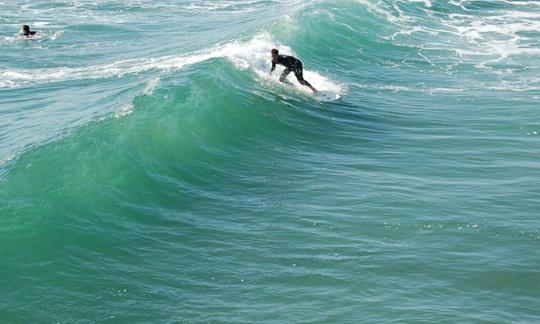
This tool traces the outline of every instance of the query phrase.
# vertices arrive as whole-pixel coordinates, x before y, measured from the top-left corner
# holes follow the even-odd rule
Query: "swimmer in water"
[[[21,36],[30,37],[36,34],[37,32],[35,31],[31,31],[29,25],[23,25],[20,34]]]

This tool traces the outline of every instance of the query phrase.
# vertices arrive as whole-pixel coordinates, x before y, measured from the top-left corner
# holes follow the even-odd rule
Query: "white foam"
[[[398,16],[393,15],[388,8],[384,7],[386,6],[379,1],[377,1],[377,2],[369,0],[357,0],[355,1],[365,6],[368,10],[370,12],[376,15],[382,16],[383,17],[387,20],[393,23],[396,23],[400,21],[400,17]]]
[[[214,57],[211,52],[206,54],[195,54],[190,56],[180,57],[168,57],[145,59],[135,59],[118,61],[110,64],[77,68],[68,67],[46,68],[29,70],[15,69],[8,69],[0,70],[0,85],[11,87],[18,87],[30,84],[66,81],[70,80],[93,79],[116,77],[120,77],[129,74],[134,74],[153,69],[160,70],[165,70],[178,69],[190,64],[197,63]]]
[[[8,153],[5,157],[0,158],[0,166],[2,166],[6,164],[15,160],[17,156],[17,155],[12,153]]]
[[[134,106],[132,103],[127,103],[119,108],[114,114],[115,119],[116,118],[120,118],[130,114],[133,112]]]
[[[149,96],[153,95],[154,92],[159,83],[160,80],[159,77],[157,77],[152,79],[147,82],[144,89],[143,90],[143,94]]]
[[[411,2],[416,3],[414,2],[424,3],[424,6],[428,7],[432,7],[432,2],[429,0],[409,0],[409,2]]]
[[[424,32],[434,35],[448,35],[453,37],[445,37],[444,42],[433,44],[434,40],[432,37],[428,38],[431,43],[430,47],[434,48],[438,46],[442,49],[457,48],[461,50],[475,51],[479,53],[493,52],[503,58],[514,55],[524,54],[529,55],[535,55],[539,54],[538,48],[532,49],[520,45],[520,41],[527,38],[519,33],[526,32],[538,32],[540,28],[540,12],[530,10],[532,6],[540,7],[540,1],[526,1],[494,0],[492,1],[507,4],[510,9],[493,9],[485,12],[481,15],[465,7],[471,2],[467,0],[450,0],[450,4],[458,6],[468,13],[450,13],[445,16],[427,9],[423,10],[430,22],[430,27],[425,26],[421,17],[406,15],[400,7],[400,3],[405,4],[417,2],[424,3],[426,8],[432,7],[432,2],[428,0],[399,0],[391,2],[391,6],[387,3],[380,1],[356,0],[369,10],[395,24],[399,31],[388,37],[393,40],[398,35],[409,35],[420,32]],[[418,45],[416,39],[414,45]]]
[[[204,12],[209,11],[230,10],[252,11],[257,4],[261,2],[260,0],[245,0],[241,1],[237,0],[231,0],[227,1],[223,0],[222,1],[202,2],[203,1],[196,2],[192,2],[187,5],[183,5],[183,9],[198,11],[202,11]]]
[[[540,49],[537,45],[540,28],[540,12],[536,9],[540,7],[540,1],[510,0],[491,0],[505,5],[492,8],[475,9],[470,0],[450,0],[448,3],[459,8],[454,12],[444,13],[432,10],[433,1],[415,0],[395,0],[391,2],[379,1],[355,0],[370,11],[387,20],[395,31],[383,38],[396,45],[418,48],[418,55],[434,68],[440,68],[451,74],[448,68],[449,64],[456,66],[462,64],[471,65],[483,72],[496,73],[499,80],[514,81],[513,70],[500,67],[506,64],[523,66],[523,58],[537,60],[540,56]],[[424,15],[409,14],[401,8],[413,2],[424,2]],[[516,81],[528,86],[512,86],[512,90],[521,91],[537,88],[538,84],[531,84],[522,78]],[[440,63],[440,50],[456,53],[447,55],[445,61]]]

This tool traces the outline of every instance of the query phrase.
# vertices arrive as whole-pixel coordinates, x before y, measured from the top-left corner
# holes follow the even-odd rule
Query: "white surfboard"
[[[339,93],[334,92],[329,90],[321,90],[316,93],[315,96],[322,101],[330,101],[339,99],[340,97]]]

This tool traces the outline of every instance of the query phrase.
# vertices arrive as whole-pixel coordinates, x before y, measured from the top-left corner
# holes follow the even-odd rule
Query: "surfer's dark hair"
[[[23,31],[30,31],[30,29],[29,25],[23,25],[22,27]]]
[[[277,49],[275,49],[275,48],[271,50],[271,53],[277,55],[279,54],[277,53],[279,53]]]

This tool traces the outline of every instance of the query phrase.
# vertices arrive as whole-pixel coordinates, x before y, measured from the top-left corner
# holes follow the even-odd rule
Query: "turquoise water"
[[[24,1],[3,0],[0,9],[0,323],[277,322],[540,323],[540,6],[537,1],[403,0],[257,1],[152,1],[148,0]],[[272,46],[303,59],[306,79],[319,89],[338,92],[340,99],[324,102],[301,88],[284,86],[267,74]],[[14,36],[23,23],[41,32],[34,40]]]

